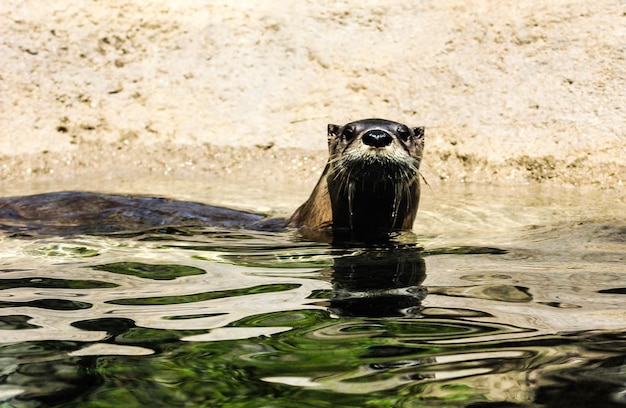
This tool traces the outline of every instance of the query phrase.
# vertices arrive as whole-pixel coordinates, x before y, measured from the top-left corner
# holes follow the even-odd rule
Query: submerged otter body
[[[399,123],[380,119],[367,119],[340,126],[328,124],[329,159],[324,171],[308,200],[298,208],[289,220],[266,219],[260,215],[200,204],[148,197],[132,197],[80,192],[51,193],[26,197],[0,198],[0,230],[45,234],[97,233],[140,229],[153,226],[180,225],[194,225],[263,230],[275,230],[286,227],[296,228],[306,237],[322,241],[359,241],[386,240],[394,231],[411,230],[415,218],[420,195],[419,172],[424,143],[422,127],[410,128]]]
[[[375,240],[388,238],[391,232],[411,229],[415,219],[420,197],[419,168],[421,163],[424,145],[424,127],[407,127],[399,123],[381,119],[367,119],[349,123],[343,126],[328,124],[329,159],[323,173],[308,200],[296,210],[289,222],[290,227],[298,228],[307,233],[327,232],[332,234],[333,240]]]

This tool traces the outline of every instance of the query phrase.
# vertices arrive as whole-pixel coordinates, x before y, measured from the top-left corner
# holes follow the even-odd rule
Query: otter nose
[[[376,129],[368,131],[364,134],[362,138],[362,142],[366,145],[378,148],[382,148],[391,144],[393,140],[392,136],[383,130]]]

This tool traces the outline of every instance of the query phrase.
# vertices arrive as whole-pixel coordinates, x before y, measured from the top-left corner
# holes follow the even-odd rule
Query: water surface
[[[333,246],[305,241],[292,232],[263,232],[223,228],[166,226],[102,234],[39,235],[35,233],[2,233],[0,244],[0,407],[142,407],[146,406],[227,407],[626,407],[626,230],[624,197],[611,193],[587,195],[571,190],[553,191],[509,188],[428,189],[416,224],[417,242],[402,242],[392,247]]]

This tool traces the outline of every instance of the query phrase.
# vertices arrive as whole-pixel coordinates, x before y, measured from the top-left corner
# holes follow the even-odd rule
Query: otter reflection
[[[426,277],[426,269],[421,248],[414,246],[383,246],[362,249],[352,255],[344,255],[336,257],[332,268],[328,271],[333,287],[332,293],[328,306],[330,311],[338,316],[361,317],[413,317],[420,313],[421,303],[427,293],[427,288],[420,286]]]

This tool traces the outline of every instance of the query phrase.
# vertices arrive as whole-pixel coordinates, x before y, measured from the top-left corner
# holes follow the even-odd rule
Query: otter
[[[268,219],[261,215],[201,204],[150,197],[133,197],[81,192],[50,193],[24,197],[0,198],[0,230],[45,234],[102,233],[143,229],[152,226],[196,225],[273,231],[286,228],[295,228],[306,238],[327,242],[385,240],[395,231],[412,230],[420,197],[419,171],[424,145],[424,127],[411,128],[399,123],[382,119],[366,119],[348,123],[343,126],[328,124],[329,158],[323,173],[308,200],[302,204],[288,220]]]
[[[288,226],[300,229],[306,235],[317,235],[321,232],[331,232],[334,241],[343,240],[372,240],[385,239],[393,232],[412,229],[420,198],[420,175],[419,170],[424,150],[424,127],[409,127],[403,124],[383,119],[366,119],[348,123],[343,126],[328,124],[328,136],[329,158],[324,170],[309,199],[297,209],[289,221]]]

